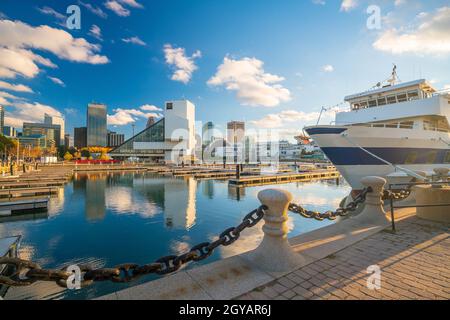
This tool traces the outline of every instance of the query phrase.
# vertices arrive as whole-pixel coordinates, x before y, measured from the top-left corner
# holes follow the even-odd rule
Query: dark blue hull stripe
[[[312,127],[304,130],[311,136],[313,135],[324,134],[339,134],[347,130],[347,128],[342,128],[324,127]]]
[[[448,163],[450,166],[450,149],[413,148],[364,148],[367,150],[381,158],[393,164],[401,165],[404,164],[441,164]],[[336,165],[385,165],[387,164],[376,158],[359,148],[355,147],[324,147],[322,150],[332,163]]]

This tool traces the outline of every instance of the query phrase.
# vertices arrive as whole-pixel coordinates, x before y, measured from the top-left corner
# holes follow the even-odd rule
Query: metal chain
[[[174,255],[164,256],[152,263],[141,265],[131,263],[118,265],[112,268],[104,268],[94,269],[88,265],[79,266],[82,273],[81,287],[87,286],[99,281],[126,282],[131,282],[144,275],[151,274],[165,275],[177,271],[184,265],[193,261],[200,261],[207,258],[220,246],[229,246],[239,239],[241,233],[244,229],[253,227],[261,221],[265,214],[266,206],[263,205],[246,215],[238,226],[227,229],[221,233],[218,239],[212,242],[205,242],[192,247],[188,252],[178,255]],[[0,284],[11,286],[25,286],[30,285],[37,281],[52,281],[63,287],[67,287],[67,280],[73,273],[67,270],[67,267],[60,270],[50,269],[42,269],[39,264],[27,260],[23,260],[18,258],[5,257],[0,259],[0,266],[3,265],[9,270],[11,270],[11,274],[7,276],[0,276]]]
[[[315,211],[305,209],[300,205],[292,203],[288,206],[289,211],[299,214],[306,218],[312,218],[317,220],[322,221],[326,219],[330,220],[334,220],[338,217],[342,217],[353,211],[357,208],[359,204],[365,203],[367,193],[373,191],[370,187],[363,189],[363,190],[355,199],[344,207],[340,207],[334,211],[327,211],[323,213]]]
[[[410,195],[412,191],[410,187],[407,189],[403,189],[399,191],[395,192],[391,190],[384,190],[383,197],[382,199],[385,200],[391,200],[389,199],[398,200],[403,200],[410,196]]]

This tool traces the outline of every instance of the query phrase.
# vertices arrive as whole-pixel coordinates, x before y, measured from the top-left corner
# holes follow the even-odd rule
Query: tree
[[[81,157],[89,158],[90,157],[90,153],[89,150],[85,149],[82,149],[81,152]]]
[[[71,155],[68,151],[64,154],[64,160],[69,161],[73,159],[72,153]]]

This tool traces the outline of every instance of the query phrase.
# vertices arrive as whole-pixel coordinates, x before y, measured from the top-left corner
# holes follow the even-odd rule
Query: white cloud
[[[101,41],[103,41],[101,30],[101,28],[94,24],[93,24],[90,29],[89,34],[95,38]]]
[[[107,14],[99,7],[95,6],[95,7],[89,3],[85,3],[81,1],[78,2],[78,3],[83,6],[87,9],[92,13],[102,18],[107,18]]]
[[[129,10],[125,8],[118,2],[114,0],[109,0],[111,1],[107,1],[104,3],[105,7],[117,14],[117,15],[122,17],[126,17],[130,15],[130,10]]]
[[[134,37],[127,38],[123,38],[122,41],[126,43],[130,43],[143,46],[146,46],[146,43],[138,37],[136,36],[132,36]]]
[[[24,100],[24,99],[11,94],[3,91],[0,91],[0,105],[11,105],[12,102],[9,100]]]
[[[450,84],[446,84],[445,86],[444,84],[444,90],[450,90]]]
[[[163,111],[162,109],[154,105],[153,105],[146,104],[141,106],[138,108],[144,111]]]
[[[5,114],[5,123],[14,127],[22,127],[23,122],[42,122],[45,113],[56,116],[63,116],[60,112],[53,107],[36,102],[26,102],[22,101],[20,102],[14,102],[9,105],[14,108],[11,110],[8,108]]]
[[[141,110],[135,109],[126,109],[118,108],[113,110],[114,114],[107,116],[108,124],[109,125],[121,126],[133,123],[139,120],[140,117],[145,119],[151,116],[160,119],[161,115],[157,113],[146,113],[142,111],[146,109],[142,109],[145,105],[141,107]]]
[[[59,86],[65,87],[65,83],[60,79],[55,77],[48,76],[49,79],[56,84],[61,85]]]
[[[52,8],[47,6],[45,6],[41,8],[37,8],[38,11],[46,15],[48,15],[52,16],[57,19],[58,23],[62,25],[66,25],[63,23],[66,21],[67,17],[64,15],[58,12]]]
[[[331,65],[325,65],[322,67],[322,71],[327,72],[332,72],[334,71],[334,67]]]
[[[13,91],[22,92],[32,93],[33,91],[31,88],[25,85],[21,84],[13,84],[3,81],[0,80],[0,88]]]
[[[285,110],[278,113],[269,114],[262,118],[258,120],[254,120],[249,122],[257,128],[272,129],[280,128],[285,129],[289,129],[289,127],[298,130],[304,125],[312,124],[316,123],[319,116],[320,112],[306,112],[294,110]],[[331,120],[335,115],[336,111],[340,111],[335,108],[323,112],[321,119],[326,121],[327,120]]]
[[[135,0],[117,0],[121,3],[125,5],[127,5],[131,7],[138,8],[143,8],[143,5],[139,3]]]
[[[50,52],[62,59],[77,62],[81,62],[93,64],[102,64],[110,62],[107,57],[95,53],[100,51],[100,46],[92,44],[81,38],[73,38],[71,34],[63,30],[54,28],[44,25],[33,27],[20,21],[0,20],[0,33],[2,36],[0,39],[0,77],[5,77],[12,78],[19,74],[26,77],[33,77],[38,74],[40,70],[37,64],[41,64],[50,67],[56,67],[50,60],[34,53],[29,49],[36,49]]]
[[[343,0],[341,4],[340,10],[346,12],[347,12],[357,7],[358,5],[358,1],[356,0]]]
[[[175,71],[171,77],[172,80],[182,82],[186,84],[191,80],[193,72],[199,68],[195,64],[195,59],[201,57],[201,53],[198,49],[192,56],[186,56],[185,48],[173,48],[171,44],[166,44],[164,47],[165,60],[168,65],[173,66]]]
[[[325,0],[312,0],[313,4],[320,5],[324,5],[326,4]]]
[[[450,53],[450,7],[442,7],[428,17],[425,21],[423,18],[418,25],[408,30],[392,28],[383,32],[373,44],[374,48],[378,50],[395,54],[412,53],[421,55],[426,54],[432,54],[441,55]]]
[[[209,86],[219,86],[223,85],[227,90],[236,91],[237,98],[243,105],[256,106],[273,107],[278,105],[282,102],[291,101],[291,96],[290,91],[279,84],[285,78],[265,72],[263,68],[264,64],[261,60],[246,57],[239,60],[235,60],[225,56],[223,63],[219,66],[215,75],[207,81]]]

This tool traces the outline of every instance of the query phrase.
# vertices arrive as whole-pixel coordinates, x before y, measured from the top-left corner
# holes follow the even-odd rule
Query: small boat
[[[21,239],[21,236],[12,236],[10,237],[0,238],[0,257],[17,257]],[[10,275],[13,270],[5,266],[0,266],[0,276],[6,276]],[[4,285],[0,285],[0,299],[4,297],[6,293],[9,288],[9,286]]]

